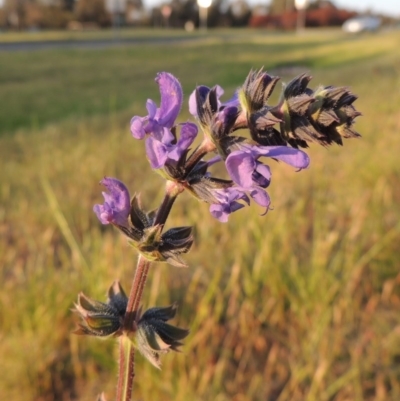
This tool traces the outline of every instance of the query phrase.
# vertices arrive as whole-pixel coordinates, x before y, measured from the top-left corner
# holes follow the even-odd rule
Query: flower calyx
[[[162,233],[162,225],[147,227],[143,232],[143,236],[140,241],[130,241],[129,243],[141,254],[148,260],[153,261],[166,262],[176,267],[187,267],[187,265],[179,255],[189,252],[194,240],[192,233],[192,227],[176,227],[168,230],[164,233]]]
[[[80,335],[87,335],[99,337],[117,337],[122,335],[124,317],[128,301],[126,294],[118,281],[115,281],[108,291],[108,299],[106,303],[94,300],[88,297],[81,292],[78,296],[78,300],[73,311],[79,315],[82,320],[78,325],[78,328],[72,333]]]
[[[133,341],[135,346],[144,357],[158,369],[161,367],[160,355],[167,353],[172,350],[179,351],[179,347],[183,345],[181,341],[189,335],[189,330],[173,326],[165,322],[175,317],[177,308],[177,304],[175,303],[168,307],[156,307],[148,309],[139,319],[137,323],[137,329]]]

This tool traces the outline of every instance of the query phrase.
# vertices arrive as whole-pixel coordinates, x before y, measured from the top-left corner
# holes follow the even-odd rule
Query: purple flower
[[[98,204],[93,207],[95,213],[102,224],[113,224],[126,227],[129,225],[127,221],[130,211],[130,196],[127,188],[122,182],[114,178],[106,177],[99,183],[105,186],[109,193],[103,191],[104,204],[100,205]]]
[[[197,135],[198,130],[196,125],[192,123],[181,124],[181,130],[179,140],[176,141],[175,136],[166,128],[164,128],[164,132],[160,140],[152,136],[148,137],[146,141],[146,152],[152,168],[157,169],[164,167],[167,162],[178,162],[182,156],[192,144]]]
[[[177,117],[180,111],[183,100],[183,94],[181,86],[179,82],[172,74],[166,72],[162,72],[157,74],[155,81],[158,83],[160,92],[161,100],[160,106],[158,109],[155,102],[149,99],[146,104],[148,115],[144,117],[134,116],[131,121],[131,132],[134,138],[139,139],[143,139],[146,134],[151,134],[160,140],[163,134],[164,128],[172,128]]]
[[[238,188],[230,187],[231,188],[217,189],[212,192],[214,196],[218,201],[218,203],[211,204],[210,209],[211,214],[217,219],[221,222],[227,222],[230,214],[244,207],[245,206],[237,201],[242,200],[248,204],[249,204],[249,199],[243,191]]]
[[[296,168],[301,169],[308,167],[309,163],[309,158],[306,153],[296,149],[283,146],[257,146],[246,144],[242,144],[239,150],[230,153],[225,162],[227,170],[231,178],[239,187],[242,191],[247,191],[252,199],[261,206],[267,208],[265,213],[269,210],[270,200],[268,193],[263,189],[269,186],[271,178],[271,172],[269,166],[265,165],[258,160],[259,157],[265,156],[280,160]]]
[[[264,156],[280,160],[296,168],[301,169],[307,168],[309,164],[309,158],[307,154],[299,150],[284,146],[256,146],[247,144],[240,146],[240,150],[234,151],[230,153],[225,162],[227,170],[233,181],[241,187],[249,189],[256,185],[265,188],[269,185],[271,174],[269,167],[257,160],[261,157]]]
[[[255,186],[250,190],[249,191],[250,197],[259,205],[265,208],[265,212],[261,215],[265,215],[268,212],[270,204],[270,198],[268,194],[264,189],[260,187]]]

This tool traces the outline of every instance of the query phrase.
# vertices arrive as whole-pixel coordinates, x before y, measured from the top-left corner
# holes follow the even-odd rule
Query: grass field
[[[169,71],[181,79],[186,98],[197,84],[224,86],[227,99],[252,68],[263,67],[286,80],[306,70],[314,76],[313,84],[349,85],[358,96],[357,107],[363,114],[356,126],[363,139],[346,141],[345,147],[310,148],[311,168],[298,173],[281,164],[273,166],[274,177],[269,191],[275,209],[262,218],[256,206],[234,214],[227,225],[218,223],[209,215],[208,208],[184,194],[178,201],[171,217],[170,225],[194,224],[196,233],[195,247],[186,258],[190,267],[185,270],[159,264],[152,268],[144,297],[144,307],[163,306],[177,300],[180,305],[176,324],[192,329],[181,354],[165,355],[161,372],[138,356],[134,400],[189,401],[398,401],[400,397],[400,168],[398,153],[400,141],[400,31],[348,37],[338,32],[314,31],[301,36],[270,34],[259,31],[217,31],[190,43],[162,45],[153,44],[97,49],[1,53],[0,60],[0,181],[0,399],[18,401],[90,401],[102,390],[112,399],[115,390],[117,345],[112,342],[71,335],[77,319],[70,310],[80,290],[96,299],[104,299],[108,286],[118,277],[128,291],[137,257],[113,228],[101,226],[92,212],[92,205],[101,201],[101,189],[97,183],[104,175],[115,176],[127,183],[132,192],[141,192],[144,203],[155,208],[163,194],[161,178],[152,173],[144,156],[143,144],[133,140],[128,130],[131,115],[144,114],[146,98],[159,99],[154,79],[156,71]]]

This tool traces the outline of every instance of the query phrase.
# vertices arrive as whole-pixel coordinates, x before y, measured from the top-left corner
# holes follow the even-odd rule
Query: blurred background
[[[316,1],[296,10],[290,1],[263,3],[213,1],[208,11],[208,30],[199,29],[198,6],[190,0],[143,4],[140,0],[121,2],[125,6],[117,11],[102,0],[52,1],[3,0],[0,7],[0,199],[0,400],[27,401],[94,401],[103,390],[111,401],[116,387],[117,343],[72,335],[77,319],[70,311],[80,291],[95,299],[105,300],[108,287],[118,278],[128,292],[137,256],[114,228],[100,225],[91,208],[102,201],[100,179],[106,175],[124,180],[132,193],[141,192],[145,207],[156,208],[163,196],[163,181],[151,171],[144,154],[144,144],[132,138],[128,127],[132,115],[146,115],[145,99],[160,100],[154,77],[158,71],[170,71],[182,81],[185,99],[180,122],[189,119],[186,100],[196,85],[222,85],[226,101],[243,82],[250,69],[262,67],[285,82],[304,72],[312,74],[311,89],[323,85],[349,86],[359,97],[355,105],[364,115],[355,122],[362,139],[346,140],[343,147],[310,147],[311,167],[298,173],[288,166],[270,161],[274,177],[269,191],[274,209],[262,218],[256,206],[236,212],[225,225],[210,217],[207,206],[184,194],[178,200],[167,225],[194,225],[196,239],[192,251],[185,257],[190,267],[182,270],[158,263],[152,267],[143,299],[144,308],[180,303],[174,323],[192,330],[180,354],[165,355],[161,372],[138,355],[133,400],[200,401],[398,401],[400,397],[400,287],[399,251],[400,235],[400,54],[399,5],[385,1],[364,3]],[[341,29],[342,24],[353,17],[378,19],[379,23],[359,30]],[[278,84],[270,104],[278,100],[282,88]]]
[[[300,11],[305,10],[305,24],[310,27],[340,26],[348,19],[359,14],[377,17],[383,26],[398,26],[400,17],[400,3],[396,0],[331,0],[184,0],[28,0],[0,0],[0,30],[27,30],[33,32],[43,29],[92,30],[111,26],[182,28],[190,31],[201,24],[202,13],[199,13],[199,8],[208,8],[207,25],[214,27],[262,27],[272,29],[294,29]]]

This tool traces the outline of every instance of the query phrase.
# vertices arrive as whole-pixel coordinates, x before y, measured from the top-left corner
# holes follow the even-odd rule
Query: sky
[[[373,11],[395,17],[400,17],[400,0],[334,0],[335,5],[342,8],[353,9],[357,11],[364,11],[368,9]]]
[[[400,17],[400,0],[330,0],[338,7],[361,12],[368,10],[388,15],[395,17]],[[165,1],[161,0],[143,0],[146,7],[152,7]],[[253,5],[258,4],[269,4],[271,0],[247,0],[249,4]]]

